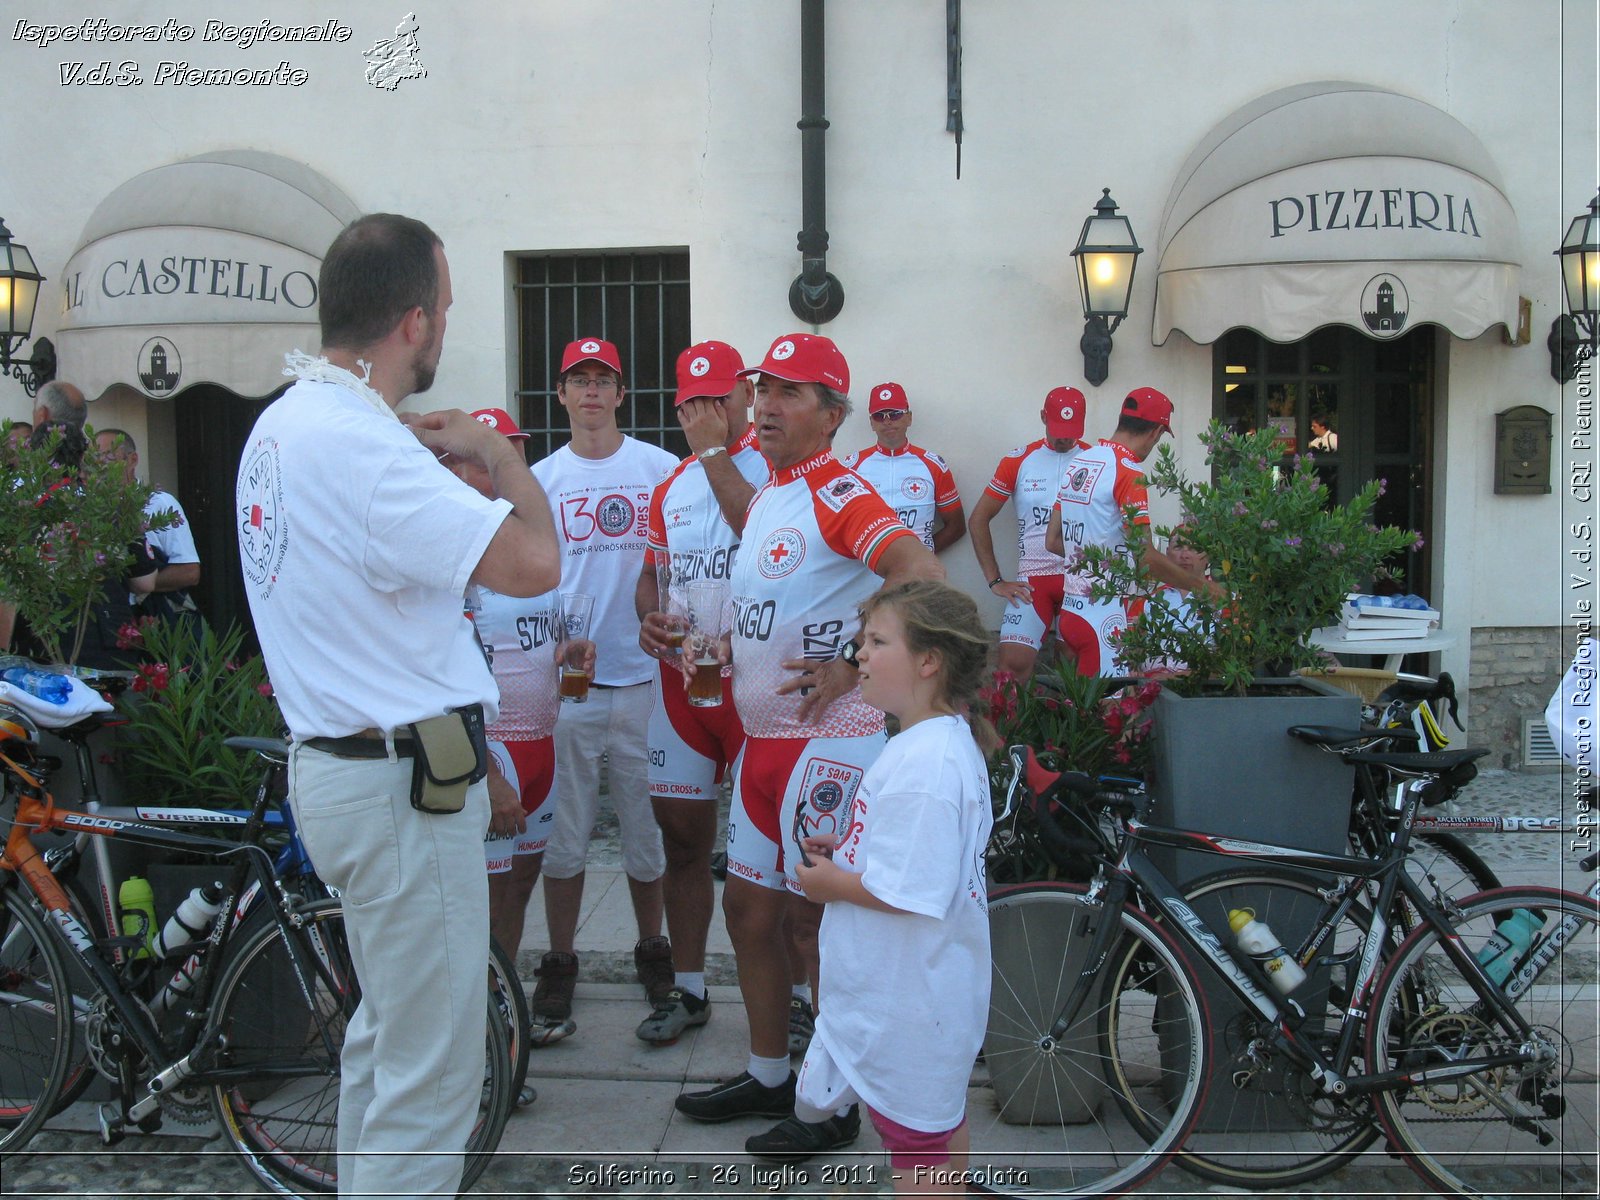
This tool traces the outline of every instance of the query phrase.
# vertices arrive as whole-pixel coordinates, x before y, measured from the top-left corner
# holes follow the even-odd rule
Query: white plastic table
[[[1400,639],[1345,638],[1341,627],[1324,627],[1313,630],[1309,638],[1310,643],[1337,655],[1371,655],[1384,657],[1383,670],[1398,672],[1402,659],[1409,654],[1430,652],[1449,648],[1457,644],[1457,636],[1440,628],[1432,628],[1422,638]]]

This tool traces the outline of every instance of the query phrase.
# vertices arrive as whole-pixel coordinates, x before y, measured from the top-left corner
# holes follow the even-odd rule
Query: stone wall
[[[1490,747],[1492,754],[1486,763],[1507,767],[1521,767],[1523,719],[1541,716],[1576,651],[1576,629],[1559,627],[1478,627],[1472,631],[1471,658],[1471,691],[1466,713],[1470,745]]]

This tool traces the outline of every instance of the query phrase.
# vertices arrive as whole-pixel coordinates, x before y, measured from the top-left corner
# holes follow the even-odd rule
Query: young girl
[[[983,854],[992,823],[987,767],[964,712],[987,662],[990,641],[971,599],[945,584],[922,581],[887,587],[865,603],[859,679],[865,700],[897,718],[901,729],[866,774],[838,838],[810,838],[803,843],[811,861],[796,868],[807,897],[826,905],[820,933],[821,976],[816,1031],[797,1081],[795,1116],[746,1143],[752,1154],[793,1160],[850,1143],[860,1126],[856,1102],[863,1102],[889,1153],[897,1192],[964,1192],[967,1142],[964,1108],[970,1073],[983,1039],[989,1003],[990,955]]]

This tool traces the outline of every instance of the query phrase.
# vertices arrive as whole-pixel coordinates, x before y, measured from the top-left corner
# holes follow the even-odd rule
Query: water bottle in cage
[[[152,948],[157,956],[163,959],[171,957],[189,945],[204,933],[222,908],[223,890],[219,884],[214,883],[194,888],[183,901],[152,944]]]

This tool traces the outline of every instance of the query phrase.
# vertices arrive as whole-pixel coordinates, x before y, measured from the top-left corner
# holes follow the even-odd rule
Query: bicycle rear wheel
[[[262,927],[244,939],[226,969],[214,1000],[227,1044],[219,1066],[261,1072],[257,1078],[211,1088],[213,1107],[220,1127],[256,1177],[279,1194],[336,1191],[339,1060],[346,1026],[361,997],[350,959],[339,901],[326,899],[300,909],[305,919],[302,944],[319,967],[311,980],[312,1004],[308,1007],[281,932],[265,911],[254,918]],[[485,1169],[513,1104],[512,1063],[506,1024],[492,998],[487,997],[486,1074],[478,1120],[469,1139],[461,1186],[464,1191]]]
[[[1537,1195],[1596,1194],[1600,1142],[1595,1091],[1600,1081],[1600,1037],[1597,1033],[1597,966],[1600,962],[1600,905],[1592,898],[1545,887],[1504,888],[1472,899],[1444,930],[1426,926],[1407,937],[1377,982],[1368,1033],[1368,1072],[1413,1071],[1405,1084],[1375,1095],[1377,1116],[1397,1151],[1433,1187],[1462,1196],[1502,1195],[1508,1190]],[[1508,1002],[1533,1029],[1528,1039],[1469,983],[1450,951],[1455,948],[1479,959],[1497,928],[1519,910],[1536,914],[1541,927],[1511,970],[1507,986],[1526,989]],[[1520,1052],[1526,1044],[1538,1053],[1536,1060],[1452,1077],[1418,1078],[1415,1074],[1456,1061]]]
[[[68,1067],[73,1042],[72,997],[61,956],[44,921],[15,887],[6,887],[0,909],[0,1152],[13,1151],[26,1143],[50,1115]]]
[[[526,1079],[531,1049],[531,1020],[527,994],[523,988],[512,957],[491,937],[490,941],[489,984],[494,1009],[506,1027],[507,1049],[512,1066],[511,1091],[514,1105]]]
[[[1105,905],[1089,902],[1081,884],[1035,884],[997,891],[989,899],[993,964],[990,1014],[982,1064],[968,1103],[971,1183],[980,1190],[1019,1195],[1104,1195],[1128,1192],[1167,1165],[1195,1124],[1209,1072],[1206,1009],[1192,969],[1172,936],[1132,908],[1120,912],[1118,932],[1090,999],[1076,1023],[1058,1038],[1050,1030],[1079,972],[1089,937],[1106,917]]]
[[[1306,1073],[1256,1041],[1264,1032],[1262,1019],[1209,972],[1204,976],[1212,1015],[1214,1081],[1196,1130],[1188,1139],[1180,1165],[1205,1179],[1258,1189],[1291,1185],[1335,1172],[1368,1147],[1379,1135],[1366,1097],[1339,1100],[1326,1096]],[[1249,909],[1293,951],[1312,932],[1326,904],[1318,888],[1331,882],[1312,876],[1257,868],[1228,871],[1199,880],[1186,889],[1185,898],[1196,913],[1215,930],[1228,930],[1230,910]],[[1340,1034],[1371,914],[1364,906],[1352,904],[1305,965],[1307,979],[1292,994],[1309,1015],[1299,1033],[1329,1059]]]

